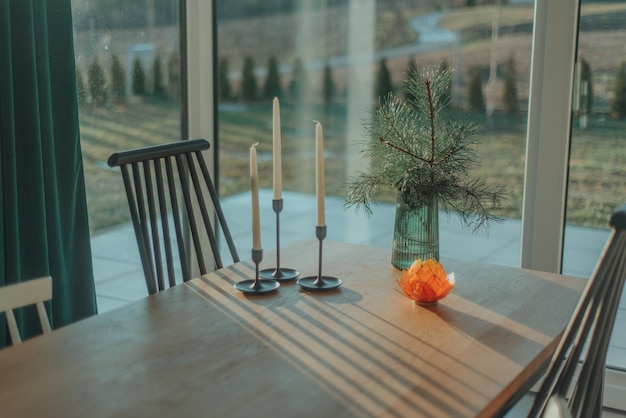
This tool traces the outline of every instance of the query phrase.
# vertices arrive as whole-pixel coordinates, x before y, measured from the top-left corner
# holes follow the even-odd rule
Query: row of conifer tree
[[[250,56],[244,58],[240,77],[236,83],[231,79],[228,58],[222,57],[218,64],[218,98],[220,102],[232,102],[253,103],[278,97],[285,101],[297,104],[305,99],[328,106],[342,101],[341,93],[337,89],[332,67],[325,65],[321,77],[321,89],[313,93],[309,87],[307,70],[300,59],[296,59],[292,67],[282,72],[288,75],[282,75],[275,57],[269,58],[265,77],[259,82],[254,61]],[[173,52],[167,59],[167,75],[162,69],[162,59],[156,56],[150,69],[145,69],[138,57],[134,60],[131,75],[130,92],[126,86],[126,73],[119,56],[113,55],[107,73],[96,56],[87,69],[86,80],[77,66],[77,92],[79,103],[91,103],[96,106],[103,106],[108,103],[123,103],[129,95],[138,96],[150,95],[175,99],[179,98],[180,84],[178,56]],[[463,104],[454,99],[451,87],[449,101],[456,107],[475,112],[486,112],[485,89],[485,69],[475,65],[469,72]],[[501,77],[503,88],[497,110],[511,115],[520,111],[517,88],[517,73],[515,60],[512,55],[506,63]],[[610,109],[611,115],[618,118],[626,117],[626,63],[622,63],[616,73]],[[390,93],[399,93],[401,86],[394,86],[386,58],[382,58],[377,64],[373,97],[373,104]],[[581,85],[585,87],[583,103],[579,111],[592,116],[594,103],[592,72],[590,66],[583,58],[580,68]],[[405,74],[417,67],[416,59],[410,58]],[[448,64],[442,60],[440,68],[447,68]]]

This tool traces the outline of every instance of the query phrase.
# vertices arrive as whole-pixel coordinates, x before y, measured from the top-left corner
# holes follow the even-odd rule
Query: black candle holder
[[[275,280],[279,282],[287,282],[295,279],[300,275],[299,271],[289,268],[284,268],[280,267],[280,213],[283,208],[283,199],[273,199],[272,204],[273,209],[276,214],[276,251],[277,259],[275,268],[270,268],[262,270],[259,274],[262,279]]]
[[[235,284],[235,288],[246,294],[263,294],[275,291],[280,287],[280,283],[274,280],[268,280],[259,278],[259,265],[263,257],[263,249],[258,250],[252,249],[252,259],[255,265],[255,278],[253,279],[244,280]]]
[[[337,288],[342,285],[342,280],[334,277],[322,275],[322,244],[323,240],[326,236],[327,230],[327,226],[316,226],[316,236],[319,242],[318,276],[309,276],[301,278],[297,282],[301,288],[313,291],[325,291]]]

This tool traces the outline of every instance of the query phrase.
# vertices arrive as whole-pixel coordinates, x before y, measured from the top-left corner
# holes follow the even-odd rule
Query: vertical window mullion
[[[215,44],[213,39],[215,33],[213,27],[216,23],[213,0],[186,0],[185,4],[186,12],[186,36],[187,56],[185,57],[187,66],[187,124],[189,138],[182,139],[204,138],[211,143],[211,149],[205,151],[210,173],[215,177],[217,159],[216,152],[215,124],[217,123],[215,110],[215,106],[214,55]],[[200,271],[191,271],[192,277],[200,275]],[[200,240],[209,240],[205,233],[200,236]],[[193,207],[194,212],[199,208]],[[208,266],[209,270],[214,267]]]
[[[579,4],[570,0],[536,0],[529,100],[529,108],[522,222],[521,267],[560,273],[561,269],[565,215],[566,193],[571,123],[571,106],[579,8]]]

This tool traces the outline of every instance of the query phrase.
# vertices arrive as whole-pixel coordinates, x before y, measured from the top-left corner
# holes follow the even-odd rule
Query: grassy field
[[[128,211],[119,171],[108,167],[105,160],[115,151],[176,140],[181,136],[178,104],[163,100],[146,99],[98,109],[85,107],[80,110],[81,133],[91,230],[99,231],[128,220]],[[579,225],[606,228],[608,215],[622,202],[626,175],[626,121],[591,119],[587,130],[574,128],[571,151],[570,184],[568,192],[568,222]],[[348,138],[346,123],[346,109],[340,96],[337,104],[326,110],[311,103],[303,112],[286,102],[281,103],[284,189],[314,193],[313,118],[324,122],[326,152],[327,190],[328,195],[342,196],[345,182],[355,164],[346,164],[356,153],[352,137]],[[271,188],[271,104],[261,103],[247,106],[225,106],[219,115],[219,184],[221,196],[226,196],[248,190],[248,150],[251,143],[258,142],[261,187]],[[506,116],[497,114],[489,123],[484,117],[476,116],[476,122],[484,128],[478,151],[481,163],[474,174],[505,187],[510,195],[501,216],[519,218],[521,214],[524,166],[526,115]],[[243,22],[230,22],[219,26],[220,52],[231,58],[232,69],[239,68],[238,62],[251,47],[260,66],[268,57],[277,53],[280,63],[290,63],[296,56],[297,42],[287,35],[268,40],[254,35],[263,27],[279,28],[275,33],[292,33],[299,23],[289,16],[274,16]],[[518,74],[518,97],[523,109],[527,98],[531,40],[527,25],[532,21],[532,6],[511,6],[502,9],[500,16],[501,37],[496,48],[500,68],[514,50]],[[488,36],[481,41],[477,34],[490,30],[493,14],[490,5],[446,14],[441,24],[462,34],[464,41],[457,57],[465,73],[474,65],[488,66],[491,44]],[[612,73],[622,56],[624,35],[616,29],[608,32],[593,32],[580,37],[579,50],[591,64],[595,79],[594,90],[597,102],[607,103]],[[327,31],[332,37],[317,41],[331,45],[312,48],[329,56],[345,52],[345,23],[337,12],[326,17]],[[382,49],[409,42],[415,39],[402,39],[393,16],[382,14],[377,17],[376,46]],[[581,25],[593,14],[617,25],[610,17],[625,14],[626,5],[584,4]],[[397,85],[407,67],[407,56],[387,62]],[[89,36],[77,35],[77,55],[83,65],[91,60],[86,48]],[[110,51],[122,51],[132,34],[111,34]],[[419,56],[420,65],[437,64],[449,50]],[[463,105],[467,79],[466,74],[461,72],[459,89],[455,94],[456,105]],[[339,90],[345,87],[346,71],[335,73]],[[320,76],[312,75],[314,91],[319,90]],[[406,18],[414,15],[424,10],[406,10]],[[376,71],[376,63],[371,63],[371,70]],[[163,40],[174,35],[163,34]]]
[[[91,231],[96,232],[130,220],[126,198],[119,169],[108,168],[107,161],[112,153],[119,150],[129,149],[167,142],[180,138],[180,112],[177,105],[161,101],[137,103],[128,106],[93,110],[86,108],[81,109],[79,114],[87,199]]]
[[[92,231],[102,230],[128,220],[128,211],[119,170],[108,168],[106,161],[113,151],[170,141],[179,138],[179,114],[175,104],[162,101],[146,101],[141,104],[129,105],[123,111],[115,109],[81,112],[81,133],[90,220]],[[626,175],[626,150],[623,133],[626,128],[626,121],[592,120],[587,130],[574,132],[571,157],[568,221],[574,224],[603,228],[607,228],[607,218],[614,209],[623,202],[624,179]],[[260,187],[272,188],[271,135],[271,105],[259,104],[235,111],[220,112],[219,168],[220,194],[226,196],[248,190],[249,148],[252,143],[259,142]],[[521,213],[525,146],[525,117],[497,115],[489,124],[480,116],[476,121],[484,126],[482,141],[477,149],[481,163],[475,170],[475,175],[501,185],[508,191],[509,197],[501,216],[519,218]],[[314,193],[314,128],[312,119],[298,123],[297,109],[283,105],[282,110],[283,160],[283,180],[285,190]],[[345,110],[342,106],[336,106],[323,118],[326,153],[327,195],[343,196],[345,182],[348,175],[346,167],[347,151],[353,149],[346,143]],[[394,200],[391,193],[380,200]]]

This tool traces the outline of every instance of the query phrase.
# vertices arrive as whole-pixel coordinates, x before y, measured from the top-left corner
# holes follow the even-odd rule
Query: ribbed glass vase
[[[436,197],[427,205],[417,208],[409,207],[399,193],[397,199],[393,240],[392,249],[392,265],[401,270],[408,269],[417,258],[424,260],[431,258],[439,261],[439,249],[438,202]]]

